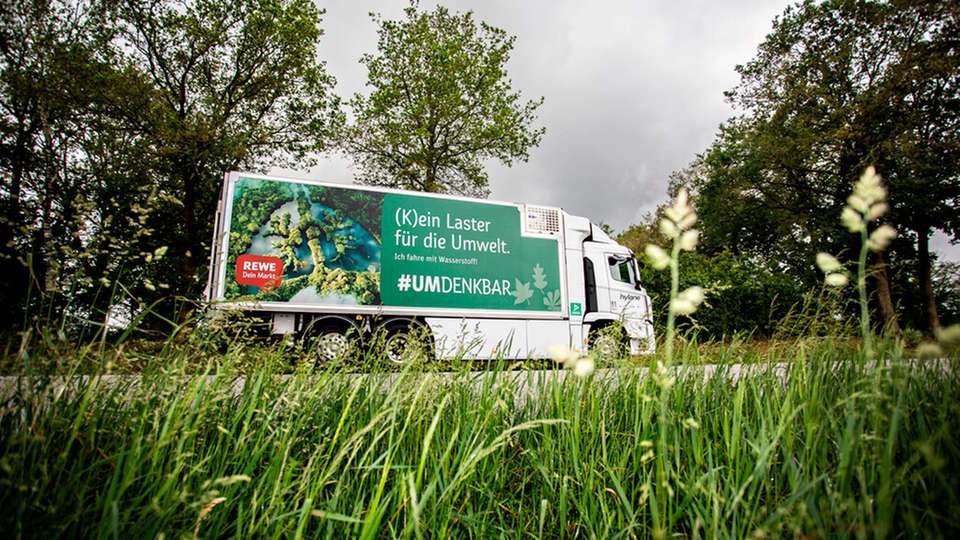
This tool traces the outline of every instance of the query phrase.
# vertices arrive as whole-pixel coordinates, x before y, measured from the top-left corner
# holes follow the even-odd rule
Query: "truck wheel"
[[[342,361],[351,355],[354,349],[356,337],[356,329],[330,325],[311,330],[312,347],[315,352],[318,363],[329,363]]]
[[[394,365],[404,365],[409,363],[433,359],[433,343],[429,328],[420,323],[412,321],[405,321],[387,325],[383,351],[384,358],[387,363]]]
[[[590,330],[589,337],[589,350],[594,351],[602,358],[621,358],[627,352],[629,347],[626,335],[622,328],[616,324],[609,324],[605,326]]]
[[[318,358],[321,362],[332,362],[337,361],[343,358],[349,353],[350,347],[349,340],[346,335],[341,332],[332,329],[323,332],[316,337],[314,345]]]

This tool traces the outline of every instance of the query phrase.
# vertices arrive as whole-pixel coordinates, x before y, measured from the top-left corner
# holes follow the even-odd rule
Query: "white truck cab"
[[[609,237],[599,226],[590,223],[585,219],[567,215],[567,236],[583,236],[583,240],[578,243],[581,248],[584,311],[582,320],[581,343],[588,348],[591,333],[619,321],[622,325],[628,339],[631,354],[653,354],[655,347],[651,304],[648,294],[639,281],[637,262],[632,252]],[[575,273],[571,259],[579,253],[568,248],[568,272]],[[571,247],[575,242],[567,242]]]

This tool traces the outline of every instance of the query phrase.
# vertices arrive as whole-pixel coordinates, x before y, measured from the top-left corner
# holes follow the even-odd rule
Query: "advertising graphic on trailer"
[[[557,239],[522,237],[519,207],[510,205],[344,188],[240,176],[233,186],[228,242],[224,300],[275,302],[310,305],[347,305],[540,311],[561,311],[561,288]]]

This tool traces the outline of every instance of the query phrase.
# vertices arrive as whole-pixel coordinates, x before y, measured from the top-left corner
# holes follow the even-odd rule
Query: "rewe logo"
[[[238,284],[259,287],[264,289],[278,286],[281,282],[283,271],[283,261],[276,257],[271,257],[251,255],[242,255],[237,258],[236,267],[236,280]]]

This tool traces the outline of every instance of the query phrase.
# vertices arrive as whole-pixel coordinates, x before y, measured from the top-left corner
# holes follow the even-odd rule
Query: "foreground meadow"
[[[64,392],[60,379],[22,378],[6,386],[0,422],[0,529],[6,537],[231,537],[246,538],[353,537],[662,538],[675,535],[695,537],[955,537],[960,517],[959,472],[960,377],[952,362],[928,363],[906,360],[899,348],[888,343],[876,364],[865,364],[858,355],[830,345],[797,343],[735,381],[720,373],[708,379],[696,365],[674,369],[602,371],[581,379],[559,369],[542,378],[526,371],[507,378],[467,371],[348,374],[336,367],[282,374],[290,353],[281,346],[256,350],[260,367],[237,370],[252,351],[240,343],[210,360],[208,370],[197,373],[190,348],[173,344],[151,358],[142,376],[105,380],[86,378]],[[115,361],[117,350],[85,351]],[[782,360],[790,361],[785,371],[772,369]],[[696,351],[680,348],[680,360]]]

